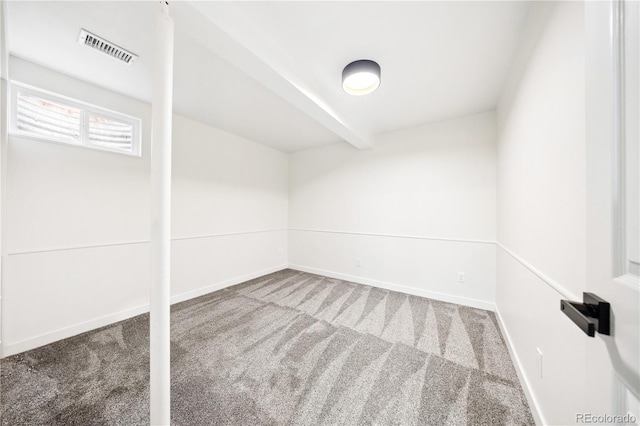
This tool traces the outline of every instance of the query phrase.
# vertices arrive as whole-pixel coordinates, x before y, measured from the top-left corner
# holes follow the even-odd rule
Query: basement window
[[[55,142],[136,156],[140,156],[141,120],[137,118],[89,104],[36,88],[13,82],[12,87],[12,107],[11,126],[13,134]]]

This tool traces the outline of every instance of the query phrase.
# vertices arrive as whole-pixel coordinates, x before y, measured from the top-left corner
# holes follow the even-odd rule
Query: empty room
[[[0,425],[42,425],[519,425],[640,424],[640,3],[636,1],[34,1],[0,0]]]

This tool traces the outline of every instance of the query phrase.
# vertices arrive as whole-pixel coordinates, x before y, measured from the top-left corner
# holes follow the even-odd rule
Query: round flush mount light
[[[349,94],[358,96],[368,94],[377,89],[380,84],[380,68],[379,64],[371,60],[359,60],[352,62],[345,67],[342,74],[342,86],[344,91]]]

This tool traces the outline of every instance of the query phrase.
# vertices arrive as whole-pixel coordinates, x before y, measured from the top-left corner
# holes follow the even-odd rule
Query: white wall
[[[498,111],[498,230],[496,306],[529,390],[544,424],[573,424],[576,420],[575,413],[584,412],[585,339],[583,333],[559,310],[560,298],[580,300],[585,284],[585,86],[583,4],[579,2],[543,2],[533,5],[518,57],[505,87]],[[537,353],[538,347],[543,353],[541,368]]]
[[[286,155],[186,118],[174,117],[172,294],[174,301],[192,297],[290,265],[295,268],[425,296],[491,309],[494,302],[539,419],[546,424],[574,424],[576,413],[584,411],[585,344],[583,335],[559,311],[559,298],[577,299],[585,284],[584,70],[583,5],[577,2],[535,3],[498,108],[497,127],[495,113],[478,114],[382,135],[374,150],[359,151],[343,143]],[[149,179],[150,109],[147,105],[13,58],[10,72],[16,80],[143,118],[143,154],[141,159],[10,136],[8,144],[6,203],[6,261],[2,294],[3,355],[18,352],[146,311],[148,298]],[[458,272],[465,272],[465,284],[458,283]]]
[[[181,300],[215,290],[232,282],[241,282],[243,277],[258,275],[287,267],[287,220],[288,198],[287,189],[288,155],[189,119],[176,116],[174,120],[174,135],[172,197],[172,256],[172,292]]]
[[[13,136],[9,137],[6,193],[7,261],[3,286],[3,354],[7,355],[31,348],[146,311],[148,302],[150,213],[149,208],[150,107],[145,104],[73,79],[13,57],[10,64],[12,79],[142,118],[143,122],[142,159]],[[287,261],[287,155],[258,144],[179,116],[174,116],[172,297],[174,301],[190,298],[254,276],[283,268]]]
[[[292,154],[290,158],[289,215],[289,263],[295,268],[435,298],[488,308],[493,306],[495,278],[495,251],[496,153],[495,114],[482,113],[382,135],[373,150],[359,151],[345,144],[332,145]],[[464,272],[466,283],[457,284],[458,272]]]
[[[172,300],[186,299],[287,266],[287,253],[296,267],[417,294],[483,307],[492,308],[495,273],[495,119],[491,112],[384,135],[373,151],[357,151],[346,145],[336,145],[289,156],[184,117],[174,116]],[[149,180],[150,106],[15,58],[10,59],[13,79],[144,119],[142,159],[13,136],[8,142],[7,201],[7,266],[3,290],[3,355],[15,353],[146,311],[148,299]],[[458,271],[465,272],[465,284],[457,284]],[[355,267],[355,258],[362,259],[362,267]],[[356,232],[344,234],[315,230]]]

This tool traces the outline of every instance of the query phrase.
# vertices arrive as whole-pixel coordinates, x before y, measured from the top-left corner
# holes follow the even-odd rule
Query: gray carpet
[[[518,425],[534,423],[495,318],[491,312],[398,293],[291,270],[285,270],[173,306],[172,311],[172,418],[175,425],[452,425]],[[2,425],[125,425],[148,424],[148,316],[144,315],[4,359],[1,363]]]

